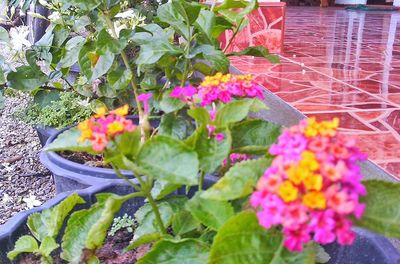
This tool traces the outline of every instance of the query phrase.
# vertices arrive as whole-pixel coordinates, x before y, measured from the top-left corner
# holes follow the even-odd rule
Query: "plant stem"
[[[198,188],[200,192],[203,188],[204,182],[205,172],[203,171],[201,171],[199,179],[199,186]]]
[[[284,240],[283,238],[278,248],[275,252],[271,261],[270,264],[278,264],[282,262],[281,259],[281,255],[283,248]]]
[[[240,27],[242,24],[245,18],[242,18],[237,27],[232,37],[229,41],[226,47],[224,48],[223,53],[225,53],[232,43],[236,36],[239,32]]]
[[[156,217],[156,220],[163,235],[167,234],[167,232],[163,222],[157,205],[150,192],[148,192],[146,196],[151,206]]]
[[[139,117],[139,123],[141,130],[141,140],[143,143],[146,139],[145,123],[148,121],[144,120],[145,116],[145,115],[142,108],[141,109],[141,104],[138,98],[139,94],[138,93],[138,86],[137,88],[135,73],[131,67],[127,56],[124,50],[121,51],[121,56],[126,68],[130,70],[132,74],[132,77],[130,82],[133,89],[136,104],[138,109]],[[118,39],[118,36],[116,32],[114,24],[111,20],[108,14],[108,12],[103,12],[104,15],[108,26],[111,31],[112,35],[113,38]]]
[[[122,174],[118,168],[116,168],[116,166],[112,164],[112,166],[114,170],[118,177],[119,177],[124,180],[136,190],[138,191],[142,191],[142,188],[134,183],[128,178],[124,175]]]

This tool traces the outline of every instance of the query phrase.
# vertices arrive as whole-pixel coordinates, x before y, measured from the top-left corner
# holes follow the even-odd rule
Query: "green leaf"
[[[162,94],[162,98],[160,102],[160,110],[161,110],[166,113],[170,113],[179,110],[185,106],[185,102],[184,104],[181,100],[169,96],[170,92],[167,92]]]
[[[238,7],[234,7],[233,6],[234,10],[230,10],[232,6],[236,5],[238,1],[234,1],[228,0],[229,4],[223,7],[224,8],[218,7],[217,6],[216,10],[219,14],[223,16],[229,21],[232,23],[239,24],[241,20],[245,18],[249,14],[258,7],[258,5],[257,0],[251,0],[246,2],[244,1],[240,1],[242,5],[244,2],[245,4],[246,5],[241,7],[240,11],[235,10]],[[223,3],[221,6],[225,5]]]
[[[198,54],[202,54],[201,58],[206,60],[209,61],[214,69],[219,72],[225,73],[229,72],[229,67],[230,63],[229,60],[222,51],[215,48],[214,46],[210,45],[202,45],[195,47],[191,52],[188,58],[192,58],[197,57]]]
[[[126,132],[120,135],[116,136],[114,142],[108,145],[106,150],[104,154],[106,164],[107,163],[111,163],[121,169],[126,169],[124,162],[124,158],[132,159],[136,158],[137,155],[140,149],[141,141],[141,132],[139,128],[131,132]]]
[[[180,211],[173,216],[172,221],[172,228],[175,235],[182,235],[191,231],[197,228],[198,228],[200,223],[193,217],[191,213],[185,210],[181,211]]]
[[[241,100],[233,101],[229,103],[224,105],[218,112],[216,117],[215,122],[218,126],[222,126],[241,121],[247,117],[250,111],[251,107],[254,102],[254,99],[243,99]]]
[[[59,247],[59,244],[57,244],[54,238],[49,236],[46,236],[43,240],[38,251],[41,255],[46,256],[50,256],[51,252]]]
[[[195,26],[206,38],[208,43],[209,44],[213,45],[214,44],[214,40],[213,31],[216,21],[216,16],[213,12],[208,10],[202,9],[196,21]]]
[[[52,102],[57,101],[60,99],[60,92],[62,92],[58,90],[54,90],[48,91],[50,90],[38,90],[34,95],[34,103],[39,105],[42,108],[46,106],[51,104]]]
[[[146,142],[143,146],[137,158],[137,164],[149,174],[145,176],[152,176],[157,179],[166,181],[177,184],[193,185],[197,184],[197,176],[199,164],[196,152],[191,149],[178,140],[164,136],[156,136]]]
[[[214,230],[218,230],[228,219],[234,215],[234,211],[232,206],[228,202],[205,199],[201,197],[201,193],[199,193],[186,203],[187,210],[191,212],[195,219],[196,219],[206,226]]]
[[[183,50],[165,41],[155,41],[157,42],[152,42],[140,46],[140,50],[138,58],[136,59],[136,63],[140,65],[143,64],[151,64],[155,63],[159,61],[161,57],[167,54],[176,56],[182,54]]]
[[[79,52],[80,50],[83,46],[85,42],[85,38],[81,36],[76,36],[67,41],[65,45],[65,53],[60,61],[60,64],[62,68],[66,68],[70,67],[76,63],[78,62]]]
[[[187,111],[188,115],[195,119],[197,123],[197,126],[203,126],[211,123],[211,120],[210,115],[206,109],[201,107],[202,108],[198,107],[197,108],[191,109]]]
[[[90,42],[84,45],[80,50],[78,59],[79,65],[82,71],[88,79],[90,83],[100,77],[108,71],[112,65],[114,60],[114,54],[108,51],[103,54],[98,54],[95,50],[94,43]]]
[[[192,239],[185,239],[176,241],[172,240],[164,240],[159,241],[155,243],[151,251],[150,251],[144,256],[138,260],[137,264],[161,264],[159,263],[168,264],[203,264],[207,262],[208,257],[209,253],[209,249],[207,244],[198,240]]]
[[[281,126],[270,122],[258,119],[252,120],[247,120],[240,123],[234,125],[231,130],[232,138],[232,152],[237,153],[259,154],[261,155],[267,153],[268,149],[271,144],[275,143],[281,133]]]
[[[216,11],[227,9],[238,8],[242,8],[246,7],[246,1],[240,0],[226,0],[221,3],[221,4],[216,6],[214,9]]]
[[[238,163],[231,167],[227,173],[216,183],[204,192],[202,193],[201,197],[208,199],[218,200],[223,201],[227,201],[245,197],[253,192],[254,188],[257,183],[258,179],[263,175],[265,171],[270,165],[273,160],[263,158],[256,160],[249,160]]]
[[[170,25],[181,35],[187,39],[189,38],[189,34],[187,27],[187,25],[183,22],[184,18],[179,14],[178,10],[174,8],[173,4],[170,2],[160,6],[157,10],[157,16],[160,20],[161,21],[166,23]]]
[[[78,204],[82,204],[86,202],[77,194],[72,194],[66,198],[60,203],[55,207],[43,210],[41,213],[34,213],[29,216],[27,221],[27,225],[30,230],[36,239],[43,242],[46,237],[56,238],[60,230],[64,223],[65,218],[69,215],[70,211]]]
[[[119,40],[114,38],[108,33],[106,29],[104,29],[100,31],[96,44],[96,49],[97,53],[103,55],[109,53],[120,54],[121,52],[126,46],[128,42],[123,40]]]
[[[169,114],[164,114],[161,119],[161,122],[159,128],[159,135],[164,135],[169,136],[173,138],[179,139],[183,140],[182,139],[186,138],[190,131],[189,125],[187,121],[181,116],[177,115],[174,113],[167,113]]]
[[[198,155],[200,164],[200,168],[203,172],[208,173],[212,173],[220,166],[221,166],[224,160],[227,159],[231,149],[232,139],[229,129],[218,130],[218,133],[224,134],[224,140],[218,141],[213,137],[209,137],[207,128],[204,126],[195,133],[198,133],[197,138],[195,145],[195,149]]]
[[[316,255],[315,256],[316,263],[323,264],[328,263],[331,258],[329,255],[322,246],[316,243],[313,243],[315,247],[316,251]]]
[[[175,184],[170,183],[166,181],[156,180],[153,187],[151,191],[152,196],[157,200],[164,198],[167,195],[175,191],[179,188],[181,187],[181,185]]]
[[[111,224],[114,218],[114,214],[118,211],[126,199],[127,198],[112,194],[108,194],[108,198],[101,202],[99,202],[93,205],[88,209],[81,210],[73,213],[67,222],[67,226],[63,237],[61,258],[70,262],[71,263],[76,264],[80,263],[81,256],[83,249],[95,250],[101,246],[107,234],[107,231]]]
[[[135,218],[138,223],[138,225],[134,233],[133,242],[134,242],[140,239],[144,239],[143,237],[147,235],[157,233],[161,234],[161,231],[157,221],[156,220],[156,216],[153,211],[151,206],[148,202],[138,210],[135,214]],[[173,215],[173,211],[170,205],[166,202],[161,202],[157,205],[159,210],[161,218],[165,227],[165,228],[169,226]]]
[[[8,73],[7,78],[8,82],[8,86],[18,90],[30,92],[45,84],[48,80],[48,78],[38,67],[24,66],[20,66],[13,72]]]
[[[365,181],[362,181],[367,191],[367,196],[360,197],[360,202],[365,204],[366,208],[363,216],[361,220],[355,220],[355,225],[366,228],[370,230],[381,234],[388,237],[393,237],[400,238],[400,189],[400,184],[376,180],[369,180]]]
[[[107,76],[107,80],[113,89],[118,90],[122,90],[126,88],[129,84],[132,78],[132,73],[129,69],[119,68],[115,70],[110,72],[109,72]]]
[[[179,0],[172,0],[171,3],[174,8],[185,20],[187,25],[191,25],[197,18],[201,9],[201,5],[195,2],[190,2]]]
[[[125,248],[123,252],[126,252],[134,249],[138,247],[152,242],[160,239],[161,238],[161,234],[159,233],[150,233],[152,234],[147,234],[142,236],[138,239],[133,242],[128,246]]]
[[[211,249],[209,261],[208,263],[216,263],[220,264],[229,263],[270,263],[275,253],[278,249],[282,240],[282,236],[280,232],[274,229],[266,230],[259,225],[257,218],[254,212],[245,211],[233,217],[220,228],[214,239]]]
[[[266,58],[268,60],[272,63],[278,63],[281,61],[280,60],[279,56],[275,55],[269,53],[268,49],[263,46],[254,46],[252,47],[248,47],[241,51],[237,52],[233,52],[226,55],[227,56],[250,56]]]
[[[214,70],[210,66],[205,63],[201,62],[196,62],[193,66],[194,70],[199,72],[206,76],[213,75]]]
[[[7,256],[10,260],[14,260],[19,254],[27,252],[28,253],[32,253],[37,252],[39,248],[38,245],[37,241],[33,237],[28,235],[24,235],[19,238],[16,243],[13,250],[9,252],[8,252]]]
[[[78,152],[86,152],[92,154],[96,154],[93,149],[91,144],[90,141],[78,142],[79,137],[81,136],[81,132],[80,131],[77,127],[74,127],[69,129],[58,135],[56,139],[54,141],[44,148],[44,151],[64,151],[66,150]]]

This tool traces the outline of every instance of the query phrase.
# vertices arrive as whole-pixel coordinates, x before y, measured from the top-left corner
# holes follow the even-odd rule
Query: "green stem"
[[[112,166],[114,170],[118,177],[124,180],[136,190],[138,191],[142,191],[142,188],[131,181],[129,178],[122,174],[118,168],[116,168],[116,166],[112,164]],[[136,175],[135,176],[136,178]]]
[[[242,24],[245,18],[242,18],[237,27],[232,37],[229,41],[227,45],[224,49],[223,52],[225,53],[232,43],[236,36],[239,32],[240,27]]]
[[[148,192],[146,196],[152,208],[154,213],[155,213],[157,223],[158,223],[160,229],[162,234],[166,235],[167,233],[166,229],[163,222],[157,205],[150,192]]]
[[[281,255],[283,248],[284,243],[284,239],[283,238],[278,248],[275,252],[271,261],[270,264],[277,264],[282,263],[281,259]]]
[[[135,73],[131,67],[127,56],[124,50],[121,51],[121,56],[126,68],[130,70],[132,74],[132,77],[130,82],[133,89],[135,100],[138,110],[139,118],[140,122],[139,124],[141,128],[141,140],[143,143],[146,139],[145,123],[148,121],[143,119],[145,119],[145,115],[141,106],[141,104],[138,98],[139,94],[138,93],[138,88],[136,82],[136,77]],[[113,38],[118,39],[118,36],[116,32],[114,24],[108,14],[108,12],[103,12],[105,18],[108,26],[111,31],[112,35]]]
[[[204,182],[205,172],[203,171],[201,171],[199,179],[199,190],[200,192],[203,188]]]

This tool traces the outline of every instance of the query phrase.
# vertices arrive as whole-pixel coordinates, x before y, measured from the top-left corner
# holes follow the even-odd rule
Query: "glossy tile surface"
[[[370,159],[395,177],[400,178],[400,12],[363,12],[347,11],[342,8],[287,7],[285,28],[284,49],[281,55],[281,64],[274,65],[263,59],[251,58],[233,58],[232,62],[241,71],[251,73],[267,88],[307,116],[316,116],[319,120],[341,117],[341,130],[345,133],[358,136],[360,148],[369,155]]]

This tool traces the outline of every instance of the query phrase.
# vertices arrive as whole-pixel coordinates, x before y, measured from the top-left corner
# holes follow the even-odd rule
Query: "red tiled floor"
[[[400,178],[400,12],[361,12],[347,11],[342,8],[288,7],[286,17],[285,45],[281,57],[281,64],[274,65],[263,59],[248,58],[233,58],[232,63],[241,71],[251,73],[268,89],[308,116],[315,116],[319,119],[341,117],[341,130],[346,134],[357,135],[361,149],[368,154],[371,160],[396,177]]]

